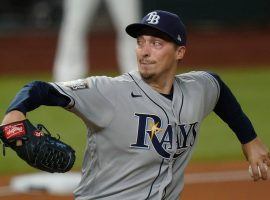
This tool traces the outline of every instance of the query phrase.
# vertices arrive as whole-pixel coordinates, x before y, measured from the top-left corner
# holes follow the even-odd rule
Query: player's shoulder
[[[210,75],[208,72],[204,71],[192,71],[184,73],[183,73],[176,75],[177,78],[187,80],[191,80],[203,77]]]
[[[117,76],[113,77],[106,76],[102,76],[90,77],[90,79],[91,79],[95,82],[99,83],[106,84],[114,86],[121,85],[133,82],[133,81],[127,73]]]
[[[215,81],[216,83],[216,80],[214,76],[213,77],[212,73],[204,71],[191,71],[189,72],[176,75],[176,78],[182,82],[187,82],[185,83],[192,82],[197,82],[208,81],[212,81],[210,82]]]
[[[132,83],[133,81],[128,74],[122,74],[124,75],[114,76],[116,77],[104,76],[93,76],[86,78],[88,84],[94,88],[96,88],[101,91],[105,91],[115,93],[116,91],[120,91],[125,88],[129,87]]]
[[[192,88],[198,88],[206,90],[212,90],[213,88],[217,89],[218,92],[220,89],[219,81],[216,78],[215,74],[210,72],[202,71],[191,71],[191,72],[180,74],[176,76],[176,78],[178,81],[179,85],[183,86],[181,87]]]

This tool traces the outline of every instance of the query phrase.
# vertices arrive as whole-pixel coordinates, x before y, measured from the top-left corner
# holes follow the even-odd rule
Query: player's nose
[[[149,57],[151,54],[151,50],[150,45],[146,43],[146,44],[141,47],[141,55],[144,57]]]

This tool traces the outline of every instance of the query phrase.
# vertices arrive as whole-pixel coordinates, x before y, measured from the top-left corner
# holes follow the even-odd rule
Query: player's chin
[[[155,74],[148,71],[139,70],[139,72],[141,76],[144,80],[149,80],[153,78],[154,75]]]
[[[146,73],[144,74],[148,73],[151,73],[154,69],[154,65],[150,64],[144,64],[140,63],[139,66],[139,71],[142,73]]]

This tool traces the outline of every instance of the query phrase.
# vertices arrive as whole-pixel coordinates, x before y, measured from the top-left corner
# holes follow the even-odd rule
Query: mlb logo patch
[[[87,81],[84,79],[78,79],[78,80],[63,82],[63,85],[70,88],[70,89],[75,90],[84,89],[89,88],[88,85]]]

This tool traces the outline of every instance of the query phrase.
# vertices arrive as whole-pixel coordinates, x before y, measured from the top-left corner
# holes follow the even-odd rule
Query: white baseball
[[[253,174],[251,166],[249,164],[249,169],[248,170],[251,177],[253,177]],[[259,166],[257,166],[259,174],[260,179],[262,176]],[[268,167],[265,163],[264,166],[267,172],[268,168]]]

